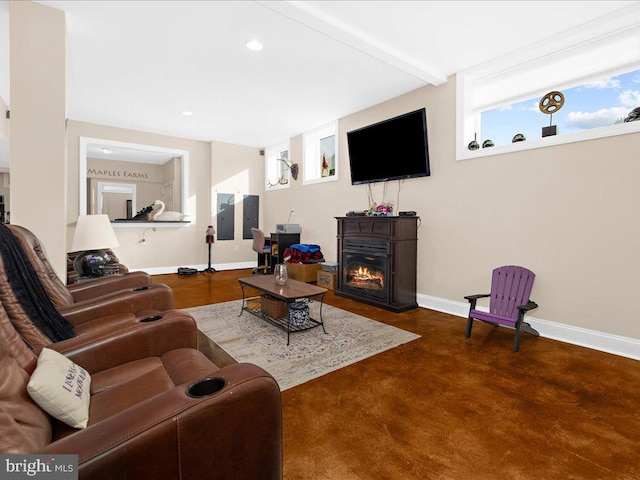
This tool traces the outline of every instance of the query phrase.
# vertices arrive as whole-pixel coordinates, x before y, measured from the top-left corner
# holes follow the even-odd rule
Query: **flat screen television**
[[[429,176],[430,172],[426,115],[426,109],[422,108],[390,119],[348,132],[347,136],[351,179],[352,185]]]

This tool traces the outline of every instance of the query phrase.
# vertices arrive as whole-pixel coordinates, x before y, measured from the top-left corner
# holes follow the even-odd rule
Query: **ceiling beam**
[[[303,1],[265,1],[257,0],[259,4],[310,28],[339,42],[398,69],[423,81],[428,84],[439,85],[446,83],[446,75],[435,68],[426,66],[417,60],[334,18],[319,11]]]

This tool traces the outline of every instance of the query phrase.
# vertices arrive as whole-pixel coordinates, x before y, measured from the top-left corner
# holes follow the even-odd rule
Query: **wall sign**
[[[138,172],[127,170],[102,170],[91,168],[87,168],[87,177],[92,178],[117,178],[140,179],[148,179],[150,174],[146,173]]]

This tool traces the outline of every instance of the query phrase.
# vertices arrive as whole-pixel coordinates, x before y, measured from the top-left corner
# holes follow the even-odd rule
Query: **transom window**
[[[456,109],[456,156],[458,160],[617,135],[640,132],[640,121],[624,122],[632,110],[640,106],[640,8],[631,7],[616,15],[611,15],[587,27],[576,28],[526,49],[519,50],[510,55],[457,74]],[[554,90],[564,95],[563,107],[551,116],[539,111],[538,102]],[[556,134],[547,131],[542,135],[542,128],[556,125]],[[516,134],[521,134],[527,140],[512,142]],[[468,149],[473,140],[480,146],[476,150]],[[481,147],[488,140],[495,146]]]
[[[487,111],[481,113],[481,126],[482,138],[477,140],[481,147],[484,140],[491,139],[495,146],[513,143],[515,135],[522,134],[524,141],[542,137],[542,127],[555,126],[558,135],[624,123],[625,119],[630,120],[629,116],[632,110],[640,106],[640,69],[623,74],[604,78],[562,91],[564,99],[562,106],[555,113],[545,114],[539,108],[541,97],[537,97],[503,107]],[[523,141],[520,136],[516,141]]]

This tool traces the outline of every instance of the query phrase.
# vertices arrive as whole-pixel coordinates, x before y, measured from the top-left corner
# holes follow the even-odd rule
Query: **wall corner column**
[[[10,60],[11,126],[10,141],[11,163],[11,222],[29,229],[40,239],[55,270],[61,278],[66,278],[67,197],[66,170],[66,36],[65,15],[63,11],[30,1],[12,1],[10,5]]]

